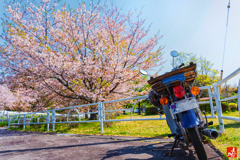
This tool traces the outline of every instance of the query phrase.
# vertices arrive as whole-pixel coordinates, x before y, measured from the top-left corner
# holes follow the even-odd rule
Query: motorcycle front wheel
[[[207,160],[207,156],[202,142],[198,131],[197,127],[193,127],[195,128],[189,128],[188,131],[189,135],[191,139],[191,141],[194,147],[197,154],[199,160]]]

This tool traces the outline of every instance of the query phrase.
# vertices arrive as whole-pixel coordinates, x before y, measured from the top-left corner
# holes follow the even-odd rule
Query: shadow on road
[[[160,144],[150,144],[146,146],[140,146],[134,147],[136,146],[130,146],[124,147],[120,149],[113,150],[109,150],[106,154],[107,155],[103,157],[102,160],[108,159],[112,157],[125,155],[134,154],[139,155],[138,158],[129,158],[131,159],[126,158],[126,160],[136,160],[140,158],[143,159],[170,159],[187,160],[191,160],[195,159],[194,154],[192,150],[184,151],[182,148],[178,147],[173,151],[173,155],[172,157],[166,156],[166,153],[169,152],[172,146],[172,144],[158,145]],[[147,154],[147,155],[151,155],[150,156],[149,158],[142,157]]]

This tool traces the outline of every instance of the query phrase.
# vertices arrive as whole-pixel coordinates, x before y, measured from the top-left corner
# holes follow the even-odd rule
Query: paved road
[[[66,159],[71,160],[126,160],[149,159],[163,160],[167,159],[172,160],[192,160],[197,159],[193,147],[190,147],[190,149],[185,151],[182,148],[178,147],[174,150],[174,156],[170,157],[163,155],[171,148],[173,139],[150,139],[142,138],[122,137],[108,136],[68,135],[67,136],[63,134],[54,135],[16,131],[8,131],[4,128],[0,128],[0,160],[6,160],[10,159],[15,160],[54,160],[62,160]],[[220,155],[212,148],[208,145],[205,146],[209,160],[217,160],[222,159]]]

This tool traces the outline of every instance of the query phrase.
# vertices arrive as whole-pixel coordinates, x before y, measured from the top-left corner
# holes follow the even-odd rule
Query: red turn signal
[[[194,95],[198,95],[200,93],[200,89],[198,87],[194,86],[191,88],[191,93]]]
[[[167,105],[169,101],[167,97],[162,97],[160,100],[161,105]]]

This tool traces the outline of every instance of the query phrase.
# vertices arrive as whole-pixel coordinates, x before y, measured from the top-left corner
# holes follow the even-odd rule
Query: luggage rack
[[[158,93],[160,93],[168,88],[167,87],[167,86],[162,83],[162,81],[163,79],[177,74],[184,73],[185,79],[184,83],[185,85],[189,85],[193,84],[194,81],[197,75],[196,66],[197,65],[191,62],[189,65],[189,66],[184,67],[173,71],[162,75],[154,78],[152,76],[148,82],[151,86],[152,90],[153,90]],[[169,87],[173,87],[174,86],[179,85],[183,82],[178,81],[171,82],[169,85]]]

